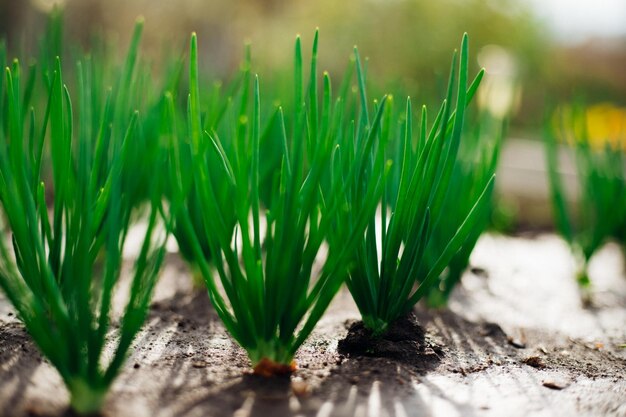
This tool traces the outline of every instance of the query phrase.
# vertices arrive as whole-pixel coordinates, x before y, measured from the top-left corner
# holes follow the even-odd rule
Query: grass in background
[[[100,74],[111,70],[85,56],[76,67],[77,100],[72,100],[63,76],[60,59],[56,58],[53,68],[44,63],[39,74],[37,66],[32,66],[25,81],[17,59],[6,71],[0,83],[0,114],[2,118],[0,133],[0,198],[3,210],[2,238],[0,242],[0,285],[42,353],[59,372],[70,394],[71,408],[79,414],[93,414],[100,409],[108,389],[119,372],[133,340],[143,323],[164,252],[165,233],[156,231],[162,211],[160,177],[153,177],[143,195],[148,196],[147,226],[140,252],[134,263],[128,299],[117,331],[112,332],[111,313],[114,290],[119,281],[122,265],[122,251],[137,204],[129,182],[145,161],[139,142],[142,119],[133,108],[131,95],[141,91],[133,75],[141,27],[139,22],[124,66],[114,87],[103,92]],[[35,111],[36,103],[31,103],[34,91],[48,97],[44,112]],[[38,75],[43,79],[43,92],[35,89]],[[10,236],[11,245],[4,239]],[[43,172],[51,170],[49,177]]]
[[[626,240],[626,163],[623,149],[626,142],[626,117],[619,123],[602,123],[597,125],[598,109],[586,108],[580,105],[562,106],[554,115],[555,122],[549,125],[546,136],[547,161],[552,202],[557,229],[570,246],[576,258],[578,267],[576,278],[581,289],[584,302],[590,302],[590,281],[587,270],[589,261],[595,252],[612,237],[623,245]],[[577,215],[573,215],[573,210],[568,205],[566,192],[561,181],[559,170],[559,143],[566,143],[573,157],[580,192],[576,199]]]

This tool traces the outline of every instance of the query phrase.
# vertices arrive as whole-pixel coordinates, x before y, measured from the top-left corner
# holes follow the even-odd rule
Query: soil
[[[347,356],[367,356],[392,358],[411,363],[415,365],[419,362],[429,364],[438,360],[438,354],[442,354],[442,349],[438,344],[427,341],[423,328],[419,323],[415,314],[410,313],[390,325],[384,334],[377,336],[359,320],[346,322],[348,333],[345,338],[338,341],[338,353]]]
[[[533,238],[482,237],[472,257],[472,268],[464,276],[447,309],[428,310],[418,305],[411,317],[375,345],[360,344],[364,333],[358,322],[359,314],[346,290],[342,290],[296,357],[298,368],[291,377],[264,378],[251,374],[246,353],[231,340],[211,307],[205,292],[193,288],[188,270],[176,254],[169,254],[145,328],[137,337],[135,349],[108,396],[103,413],[107,416],[318,416],[626,416],[626,278],[619,248],[609,245],[591,262],[594,308],[583,309],[573,276],[574,266],[564,242],[548,234]],[[0,416],[66,416],[67,394],[57,372],[41,357],[6,301],[0,299]]]

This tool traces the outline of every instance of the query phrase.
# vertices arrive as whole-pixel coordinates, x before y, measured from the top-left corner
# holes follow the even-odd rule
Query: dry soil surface
[[[338,345],[359,316],[347,292],[342,290],[297,356],[298,370],[291,378],[262,379],[249,374],[247,356],[230,338],[212,310],[205,293],[192,288],[189,272],[175,254],[169,255],[145,328],[136,340],[136,347],[107,399],[104,414],[111,417],[190,416],[397,416],[626,416],[626,278],[619,248],[609,245],[594,258],[591,268],[595,302],[593,308],[583,309],[573,275],[573,262],[563,241],[551,235],[528,238],[512,238],[484,235],[472,257],[472,270],[466,273],[447,310],[430,311],[418,305],[414,312],[426,335],[402,342],[402,347],[382,357],[341,353]],[[57,373],[39,354],[8,304],[0,298],[0,416],[63,416],[66,412],[67,394]]]

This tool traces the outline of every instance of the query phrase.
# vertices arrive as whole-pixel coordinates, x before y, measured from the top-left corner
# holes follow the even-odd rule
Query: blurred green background
[[[320,65],[336,77],[340,76],[354,45],[358,45],[362,56],[369,57],[368,69],[375,93],[398,92],[410,95],[419,103],[433,104],[441,95],[452,51],[458,44],[463,32],[469,32],[475,67],[486,66],[489,97],[483,92],[482,102],[489,101],[502,112],[513,111],[509,134],[517,136],[534,137],[539,135],[547,105],[569,100],[574,96],[583,96],[592,102],[610,101],[619,104],[626,104],[626,30],[607,31],[608,23],[600,19],[594,24],[579,26],[576,14],[585,13],[581,7],[558,0],[542,2],[527,0],[320,0],[316,1],[242,0],[168,0],[0,0],[0,37],[5,37],[14,54],[33,52],[45,25],[46,13],[57,3],[65,10],[65,37],[69,44],[88,45],[94,36],[105,37],[124,50],[136,17],[142,14],[147,21],[142,52],[157,63],[165,56],[182,52],[191,30],[198,32],[204,73],[221,78],[233,73],[242,58],[244,41],[252,42],[255,69],[262,73],[265,83],[280,82],[291,61],[291,46],[295,35],[301,32],[305,45],[309,43],[316,27],[321,28]],[[626,13],[617,1],[607,0],[586,5],[614,19]],[[600,10],[613,4],[614,10]],[[570,26],[560,27],[569,18]]]
[[[126,49],[137,16],[146,18],[141,54],[150,61],[155,77],[163,74],[162,69],[186,53],[190,32],[197,31],[199,39],[201,74],[205,82],[230,81],[241,64],[246,43],[251,42],[253,71],[261,75],[263,96],[273,100],[291,96],[293,44],[296,34],[302,34],[305,63],[315,29],[320,29],[319,68],[330,72],[335,87],[339,85],[355,44],[366,61],[371,100],[388,92],[401,99],[410,94],[415,105],[426,104],[431,109],[437,108],[444,93],[452,52],[457,47],[464,31],[470,34],[471,74],[485,66],[486,72],[473,113],[486,110],[498,120],[506,120],[506,136],[498,170],[497,192],[501,231],[553,228],[542,138],[556,105],[578,101],[617,109],[626,106],[626,4],[623,0],[440,0],[320,0],[314,1],[242,0],[0,0],[0,38],[5,38],[12,56],[35,56],[45,31],[48,13],[56,6],[63,10],[65,63],[73,63],[72,51],[104,44],[121,55]],[[564,160],[561,170],[569,196],[579,193],[573,162]]]

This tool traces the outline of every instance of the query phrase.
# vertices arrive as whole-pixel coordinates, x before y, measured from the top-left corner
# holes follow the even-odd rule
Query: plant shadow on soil
[[[137,350],[129,359],[126,367],[113,389],[103,416],[130,415],[129,410],[121,411],[143,396],[152,415],[160,415],[162,410],[168,409],[165,415],[190,416],[201,415],[226,415],[267,416],[316,415],[327,403],[332,404],[335,415],[356,415],[359,408],[377,398],[378,406],[392,414],[398,400],[411,397],[417,408],[428,409],[413,394],[412,382],[429,372],[451,372],[464,374],[483,370],[486,362],[477,346],[488,348],[490,344],[507,345],[506,336],[497,325],[471,323],[448,311],[432,312],[417,310],[419,321],[432,323],[426,335],[417,322],[416,316],[411,315],[392,328],[386,337],[367,345],[368,335],[360,323],[353,320],[335,323],[334,333],[314,334],[297,358],[301,365],[293,378],[280,377],[267,379],[247,373],[249,364],[244,352],[230,340],[209,303],[204,290],[188,294],[177,294],[173,297],[153,304],[144,333],[137,339]],[[29,385],[29,373],[40,364],[41,358],[20,325],[15,325],[9,339],[15,356],[24,367],[14,371],[19,374],[22,389]],[[22,415],[39,416],[73,416],[66,408],[58,413],[26,408]],[[345,334],[337,349],[328,348],[328,337]],[[22,347],[36,356],[19,354]],[[29,400],[17,396],[16,403]],[[453,344],[451,339],[462,340],[460,344]],[[219,343],[211,343],[210,333]]]
[[[25,392],[30,384],[34,373],[42,361],[42,359],[36,347],[32,342],[28,334],[21,323],[13,322],[0,326],[0,363],[3,377],[0,380],[7,380],[14,377],[18,380],[6,400],[7,404],[18,404],[24,401]]]
[[[163,381],[155,411],[177,402],[173,415],[194,416],[200,410],[209,416],[219,412],[255,416],[316,415],[327,402],[341,415],[354,415],[357,409],[372,398],[377,396],[381,408],[386,409],[391,413],[399,397],[408,399],[414,391],[412,383],[432,371],[439,372],[440,367],[445,363],[447,371],[462,373],[476,372],[484,367],[484,358],[469,352],[469,346],[489,347],[491,343],[507,345],[506,335],[497,325],[486,323],[476,324],[466,321],[451,313],[436,315],[444,319],[443,327],[465,326],[464,343],[455,348],[466,350],[459,356],[473,359],[460,364],[456,362],[457,352],[444,345],[444,338],[423,331],[415,315],[411,314],[392,327],[385,337],[372,341],[360,322],[352,320],[333,323],[332,327],[313,335],[300,352],[297,359],[300,365],[293,378],[277,377],[268,379],[249,374],[249,364],[244,352],[230,340],[207,301],[203,291],[192,296],[182,295],[157,304],[151,316],[158,317],[161,327],[150,325],[149,336],[142,344],[149,350],[170,325],[176,324],[178,339],[167,344],[157,363],[168,374],[157,378]],[[200,338],[206,339],[209,333],[224,343],[209,343],[202,348]],[[193,354],[183,354],[180,348],[186,345],[200,347]],[[342,335],[337,348],[330,346],[329,340],[336,342]],[[433,319],[426,313],[420,313],[423,321]],[[140,346],[136,359],[145,360]]]
[[[226,414],[251,416],[267,416],[316,415],[327,403],[344,415],[354,415],[356,408],[375,393],[381,400],[381,407],[391,409],[394,404],[387,399],[395,399],[396,395],[410,394],[410,382],[415,376],[423,374],[436,367],[440,359],[429,345],[412,346],[408,343],[402,350],[392,349],[388,352],[384,351],[371,352],[365,356],[357,354],[346,354],[335,351],[327,353],[306,349],[300,353],[298,360],[301,365],[292,378],[284,377],[265,378],[248,373],[245,360],[234,364],[242,374],[218,381],[215,387],[177,411],[176,415],[194,415],[200,408],[209,415],[214,410],[221,410]],[[324,342],[313,339],[312,344],[324,347]]]
[[[136,417],[151,416],[278,416],[428,415],[434,412],[431,403],[418,392],[425,390],[444,400],[462,415],[481,414],[478,403],[462,404],[436,382],[444,379],[460,389],[479,378],[500,389],[514,387],[526,404],[549,403],[551,388],[541,384],[546,372],[566,376],[574,381],[579,377],[609,381],[620,386],[626,363],[613,352],[542,328],[524,329],[523,338],[508,326],[514,337],[507,335],[498,324],[478,320],[473,321],[448,309],[430,310],[418,306],[411,317],[385,337],[370,344],[362,325],[354,320],[358,313],[346,290],[341,291],[314,332],[297,354],[298,369],[291,378],[261,378],[250,374],[250,365],[245,352],[231,339],[211,306],[205,290],[190,290],[188,275],[174,267],[160,283],[162,293],[152,305],[144,329],[137,337],[134,352],[130,355],[105,404],[104,416]],[[0,381],[9,381],[0,390],[0,416],[66,416],[64,390],[56,373],[39,354],[21,325],[12,317],[8,319],[0,322]],[[613,406],[620,400],[607,390],[602,400]],[[463,297],[475,296],[459,290],[456,300],[464,307]],[[36,383],[43,371],[51,385]],[[600,400],[583,399],[593,406]],[[597,389],[582,395],[598,395]]]

